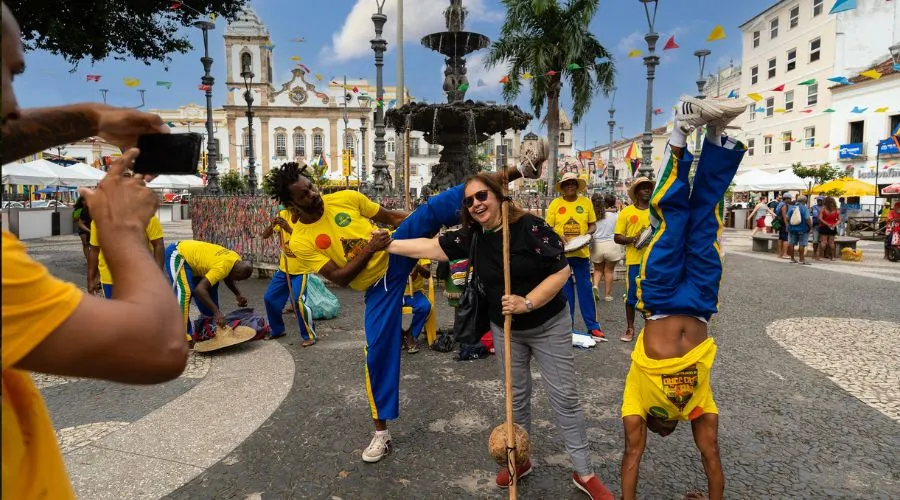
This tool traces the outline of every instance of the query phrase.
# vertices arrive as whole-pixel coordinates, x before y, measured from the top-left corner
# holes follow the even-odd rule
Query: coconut
[[[502,466],[507,466],[506,424],[504,423],[495,427],[491,433],[489,439],[489,451],[492,457]],[[517,468],[523,466],[530,458],[530,440],[528,435],[524,428],[518,424],[514,424],[514,431],[516,463]]]

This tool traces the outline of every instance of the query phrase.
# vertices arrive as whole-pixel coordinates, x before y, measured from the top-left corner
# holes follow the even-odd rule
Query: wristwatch
[[[526,297],[525,299],[524,297],[524,301],[527,311],[528,312],[532,312],[534,307],[534,306],[531,300]]]

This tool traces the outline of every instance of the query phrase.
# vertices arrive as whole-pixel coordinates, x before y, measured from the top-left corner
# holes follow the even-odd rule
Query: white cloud
[[[642,50],[642,52],[646,52],[646,42],[643,40],[644,34],[636,31],[626,36],[617,43],[616,52],[626,55],[630,51],[634,49]]]
[[[323,48],[321,55],[323,59],[333,59],[342,62],[359,57],[371,57],[371,49],[370,40],[374,38],[374,27],[371,17],[375,10],[374,3],[370,0],[357,0],[338,32],[332,35],[332,44]],[[446,0],[414,0],[404,2],[404,42],[418,44],[423,35],[445,30],[445,23],[443,12],[448,6]],[[485,0],[471,0],[465,5],[468,10],[467,26],[471,24],[473,19],[477,19],[481,22],[500,22],[503,18],[503,14],[486,9]],[[385,3],[383,11],[387,18],[382,36],[388,41],[388,50],[393,50],[396,45],[396,35],[397,1]]]
[[[490,69],[486,68],[484,61],[487,55],[486,51],[467,57],[467,75],[470,85],[467,95],[482,95],[491,92],[499,91],[502,85],[499,81],[502,77],[508,74],[511,65],[508,63],[500,63]],[[485,85],[480,87],[478,85],[478,80],[482,80]]]

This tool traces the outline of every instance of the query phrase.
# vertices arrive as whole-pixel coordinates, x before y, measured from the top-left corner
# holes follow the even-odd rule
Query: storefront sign
[[[882,165],[880,170],[878,171],[877,178],[878,185],[892,184],[900,181],[900,166],[893,166],[886,168]],[[860,167],[857,172],[857,178],[871,183],[875,183],[876,175],[876,171],[874,167]]]
[[[878,151],[880,155],[893,155],[900,154],[900,150],[898,150],[898,147],[894,140],[889,138],[890,139],[885,139],[879,142],[878,147]]]
[[[850,159],[859,157],[864,156],[863,143],[851,143],[849,144],[841,145],[839,151],[839,159]]]

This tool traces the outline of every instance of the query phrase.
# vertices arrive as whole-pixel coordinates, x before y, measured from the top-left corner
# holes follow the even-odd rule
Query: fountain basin
[[[424,132],[425,139],[428,143],[446,146],[446,140],[455,141],[464,136],[468,145],[478,144],[495,134],[509,129],[523,130],[532,119],[532,115],[522,111],[518,106],[489,104],[480,102],[467,101],[462,103],[453,103],[431,104],[413,102],[387,111],[385,119],[396,131],[416,130]]]
[[[438,52],[448,57],[462,57],[477,50],[488,48],[490,44],[490,39],[484,35],[477,33],[461,31],[457,32],[453,31],[447,31],[426,35],[421,40],[422,45],[430,49]]]

